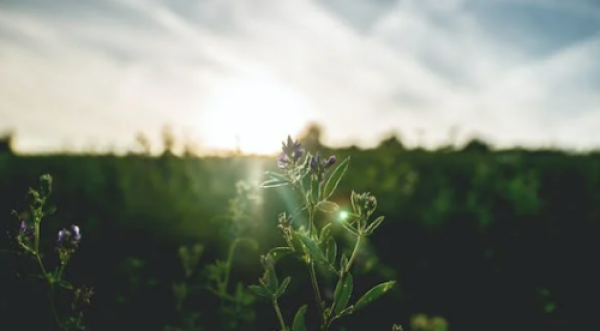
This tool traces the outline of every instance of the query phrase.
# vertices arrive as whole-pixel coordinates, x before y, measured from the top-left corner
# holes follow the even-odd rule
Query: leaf
[[[312,261],[317,262],[325,262],[326,260],[325,256],[321,250],[317,245],[309,236],[304,234],[300,234],[299,237],[306,248],[310,257]]]
[[[340,271],[342,271],[346,270],[347,266],[349,262],[349,260],[346,254],[344,252],[340,260]]]
[[[321,211],[329,213],[335,212],[335,211],[339,210],[340,206],[335,203],[330,201],[321,201],[317,206],[317,208]]]
[[[340,220],[339,223],[340,224],[347,230],[355,235],[359,235],[358,231],[353,227],[345,220]]]
[[[338,314],[338,318],[341,317],[348,315],[354,312],[354,306],[349,306],[344,309]]]
[[[324,185],[322,198],[326,199],[330,198],[335,191],[339,183],[347,170],[350,161],[350,157],[348,157],[339,164],[331,174]]]
[[[276,247],[272,249],[271,249],[268,254],[272,257],[275,262],[276,262],[283,257],[289,255],[293,253],[292,249],[288,247]]]
[[[284,294],[288,287],[291,280],[291,277],[286,277],[282,282],[280,287],[277,290],[275,294],[275,297],[278,298],[282,296]]]
[[[356,311],[363,308],[380,297],[387,292],[392,289],[396,282],[397,281],[389,281],[375,286],[359,299],[354,306]]]
[[[287,177],[279,173],[270,171],[266,171],[265,173],[266,175],[271,177],[271,179],[284,181],[288,181]]]
[[[294,251],[300,254],[304,254],[305,253],[304,244],[303,244],[299,234],[297,232],[293,231],[291,234],[291,242],[293,246]]]
[[[339,279],[335,289],[334,298],[334,311],[338,316],[342,310],[346,307],[350,298],[352,294],[353,286],[353,279],[351,273],[345,273],[342,278]]]
[[[375,229],[380,226],[384,219],[384,216],[380,216],[368,226],[365,232],[366,235],[368,235],[372,234]]]
[[[335,261],[337,254],[337,245],[335,240],[334,240],[331,236],[327,242],[326,255],[326,256],[329,263],[333,265]]]
[[[282,180],[272,179],[273,180],[268,180],[264,182],[259,186],[263,188],[268,188],[284,186],[288,185],[290,183],[286,180]]]
[[[261,286],[255,285],[251,285],[247,288],[256,295],[260,297],[264,297],[266,298],[270,297],[270,294]]]
[[[320,234],[319,239],[321,242],[325,242],[329,236],[332,225],[332,223],[328,223],[322,228]]]
[[[292,331],[306,331],[305,320],[305,315],[307,307],[308,306],[304,305],[303,306],[299,308],[294,318],[292,329]]]

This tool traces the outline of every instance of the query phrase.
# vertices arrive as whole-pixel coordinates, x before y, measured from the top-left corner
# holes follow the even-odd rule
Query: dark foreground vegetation
[[[573,154],[555,151],[491,150],[476,141],[463,149],[406,150],[392,138],[373,150],[331,150],[307,140],[306,147],[319,149],[323,155],[335,154],[339,161],[351,155],[351,165],[332,199],[343,208],[350,209],[350,191],[372,192],[378,199],[377,215],[385,215],[385,220],[356,254],[354,287],[357,293],[389,279],[397,280],[393,290],[355,316],[351,314],[333,329],[358,330],[388,330],[395,323],[414,330],[576,330],[595,326],[600,294],[600,270],[597,266],[600,241],[600,154]],[[64,273],[72,283],[94,289],[90,305],[84,308],[85,324],[89,330],[271,330],[279,327],[270,303],[260,300],[245,289],[263,275],[259,255],[283,242],[277,230],[278,215],[291,204],[281,189],[253,190],[251,184],[264,181],[264,171],[278,169],[275,158],[240,156],[201,158],[164,153],[160,158],[138,154],[125,156],[63,155],[23,157],[4,152],[0,157],[0,223],[3,236],[0,240],[0,330],[50,330],[54,320],[46,299],[48,290],[42,280],[27,275],[38,273],[36,262],[18,252],[18,218],[31,218],[27,212],[12,216],[11,211],[28,211],[27,187],[37,187],[40,174],[53,174],[54,188],[49,203],[58,209],[44,220],[40,246],[48,247],[45,257],[50,265],[60,263],[53,249],[58,231],[77,223],[83,236]],[[300,303],[311,301],[310,279],[304,268],[284,262],[277,271],[300,281],[291,283],[280,307],[286,320],[292,320]],[[232,270],[226,292],[238,293],[239,306],[226,304],[219,294],[216,260],[226,261]],[[337,225],[331,231],[338,239],[339,250],[351,252],[353,243]],[[242,231],[254,244],[240,243],[234,254],[228,256],[230,245]],[[235,202],[243,194],[245,218],[235,214]],[[334,220],[337,215],[319,218],[320,225]],[[333,287],[322,296],[333,297]]]

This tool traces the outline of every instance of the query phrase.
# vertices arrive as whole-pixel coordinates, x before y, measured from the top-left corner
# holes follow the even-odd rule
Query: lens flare
[[[339,219],[340,221],[344,221],[348,219],[349,217],[349,213],[346,211],[340,211],[339,214]]]

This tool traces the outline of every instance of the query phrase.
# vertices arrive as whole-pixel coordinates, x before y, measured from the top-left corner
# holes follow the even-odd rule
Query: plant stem
[[[322,299],[319,286],[315,268],[314,263],[311,258],[309,268],[309,272],[315,298],[319,313],[321,317],[323,324],[325,319],[324,314],[322,303]],[[312,232],[314,225],[313,226],[315,209],[316,208],[312,207],[309,210],[309,234],[312,239]]]
[[[221,290],[223,295],[227,293],[227,291],[229,280],[231,270],[231,266],[235,249],[240,240],[239,238],[236,238],[231,244],[229,248],[228,257],[226,263],[227,267],[226,272]]]
[[[50,288],[49,297],[50,302],[52,311],[55,321],[58,325],[60,329],[64,329],[64,327],[60,320],[60,319],[57,312],[56,307],[54,296],[54,284],[50,284]]]
[[[354,247],[353,252],[350,258],[347,266],[345,271],[346,273],[349,272],[358,251],[361,241],[362,235],[358,235],[357,238],[357,240]]]
[[[287,331],[287,328],[283,319],[283,317],[280,309],[278,303],[277,299],[274,296],[272,302],[272,303],[282,329],[282,331]]]

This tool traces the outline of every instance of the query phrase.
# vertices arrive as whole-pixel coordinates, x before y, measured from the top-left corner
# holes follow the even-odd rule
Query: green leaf
[[[289,255],[293,253],[292,249],[288,247],[275,247],[269,251],[269,254],[273,259],[276,262],[283,257],[287,255]]]
[[[353,227],[345,220],[340,220],[339,223],[340,224],[347,230],[355,235],[359,235],[358,231]]]
[[[321,243],[322,243],[326,242],[330,234],[332,223],[328,223],[321,229],[319,239]]]
[[[321,211],[328,213],[331,213],[336,211],[339,210],[340,206],[335,203],[330,201],[321,201],[317,206],[317,208]]]
[[[275,294],[275,297],[278,298],[282,296],[284,294],[288,287],[291,280],[291,277],[286,277],[282,282],[280,287],[277,290]]]
[[[312,261],[317,262],[325,262],[326,260],[325,256],[321,250],[315,242],[310,238],[308,234],[299,234],[299,237],[307,251]]]
[[[340,271],[345,271],[349,262],[349,260],[346,254],[344,252],[340,260]]]
[[[354,312],[354,306],[349,306],[342,310],[337,316],[337,318],[339,318],[350,314]]]
[[[324,186],[323,191],[323,198],[326,199],[330,198],[335,191],[339,183],[347,170],[350,161],[350,157],[348,157],[339,164],[331,174],[327,180]]]
[[[368,235],[372,234],[375,229],[380,226],[384,219],[384,216],[380,216],[368,226],[365,232],[366,235]]]
[[[256,295],[260,297],[264,297],[266,298],[270,297],[270,295],[266,290],[264,287],[256,285],[251,285],[247,288]]]
[[[336,315],[339,315],[342,310],[346,307],[350,298],[352,294],[353,286],[353,279],[351,273],[345,273],[343,277],[338,280],[335,291],[334,296],[334,311]]]
[[[389,281],[375,286],[370,290],[362,297],[358,300],[354,306],[356,311],[363,308],[380,297],[387,292],[392,289],[396,282],[394,281]]]
[[[305,253],[304,245],[303,245],[299,235],[294,231],[292,232],[291,233],[291,244],[294,251],[295,252],[302,255],[303,254]]]
[[[284,186],[288,185],[290,183],[286,180],[285,180],[271,179],[273,180],[268,180],[264,182],[259,186],[263,188],[268,188]]]
[[[288,181],[288,179],[286,176],[279,173],[274,172],[270,171],[268,171],[264,173],[266,174],[266,175],[271,177],[271,179],[276,180],[284,181]]]
[[[292,331],[306,331],[305,320],[305,315],[307,307],[308,306],[304,305],[303,306],[299,308],[294,318],[292,329]]]
[[[327,242],[326,255],[328,262],[333,265],[335,261],[337,254],[337,246],[336,242],[333,237],[330,237]]]

